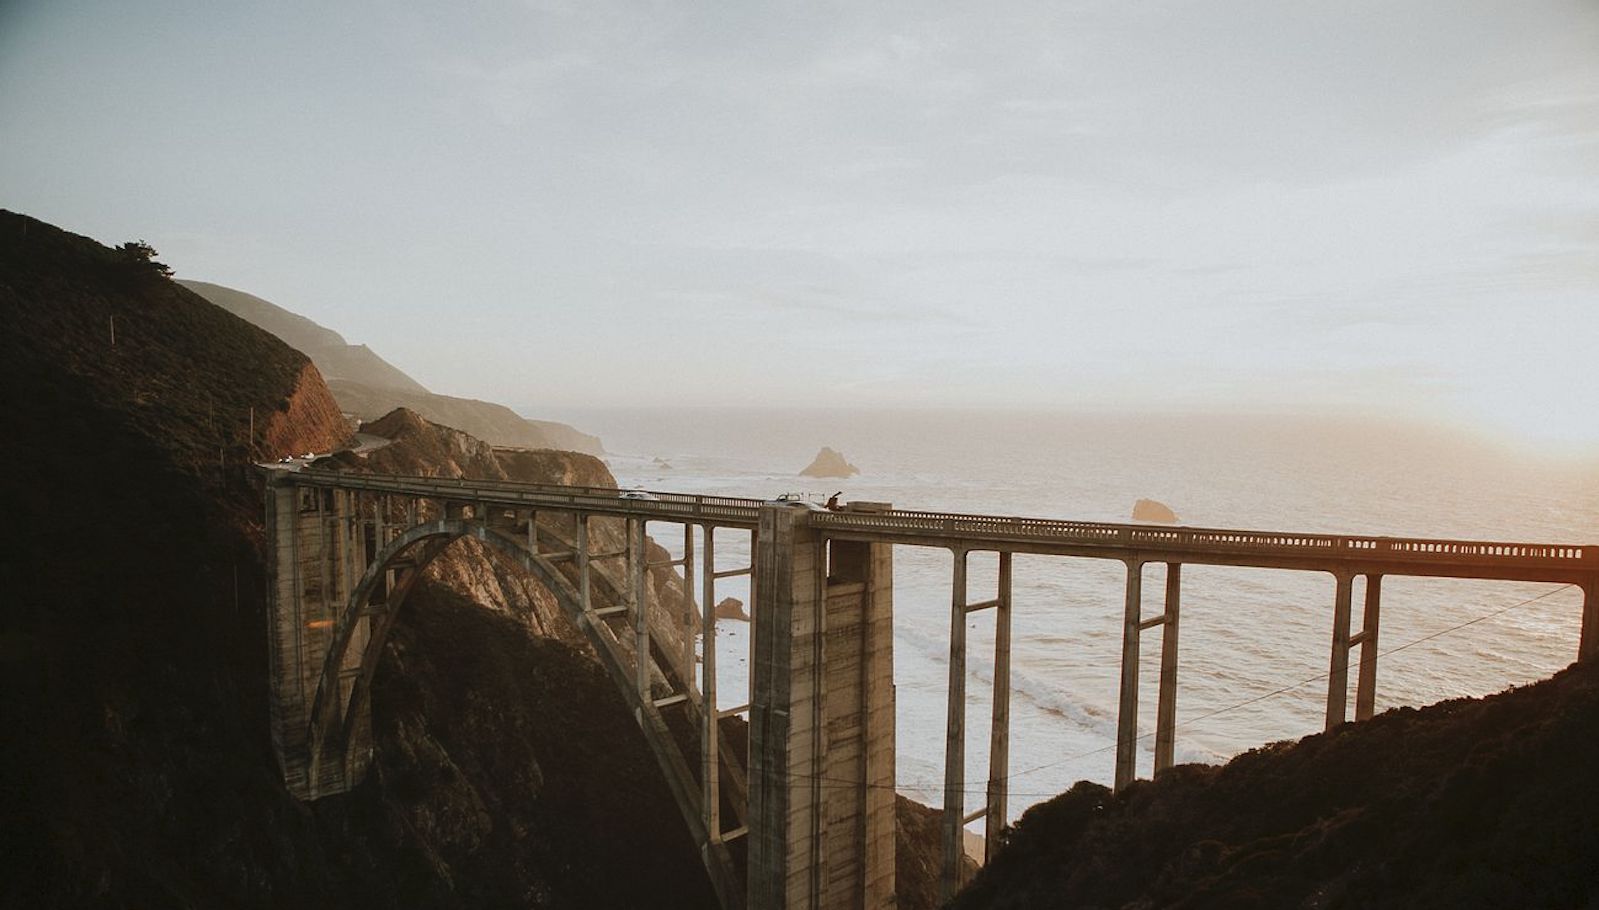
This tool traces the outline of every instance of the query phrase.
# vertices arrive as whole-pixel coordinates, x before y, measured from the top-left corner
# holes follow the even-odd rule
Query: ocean
[[[1080,415],[959,411],[570,410],[555,416],[603,437],[611,468],[622,486],[767,498],[788,491],[892,503],[901,508],[1125,522],[1139,497],[1165,502],[1188,525],[1268,530],[1445,537],[1582,544],[1599,543],[1599,460],[1559,460],[1503,448],[1458,431],[1349,419]],[[1322,729],[1335,584],[1329,575],[1189,565],[1184,569],[1176,760],[1218,762],[1245,750]],[[1014,565],[1010,816],[1083,780],[1112,780],[1125,569],[1113,561],[1017,556]],[[1492,692],[1547,677],[1576,658],[1581,592],[1545,584],[1390,578],[1384,580],[1377,710]],[[894,553],[898,784],[904,794],[935,806],[942,802],[951,557],[947,551],[900,547]],[[987,773],[993,622],[990,612],[968,620],[967,811],[981,804]],[[747,702],[749,628],[740,622],[719,624],[719,700],[724,708]],[[1151,773],[1159,629],[1143,639],[1140,777]],[[817,481],[797,476],[824,444],[842,452],[862,473],[846,481]],[[991,553],[972,556],[969,597],[993,597],[997,560]],[[724,532],[717,539],[719,569],[749,565],[747,534]],[[1164,568],[1145,571],[1145,616],[1160,613]],[[717,595],[749,599],[744,579],[720,581]],[[682,534],[653,529],[658,542],[680,552]],[[1357,581],[1353,631],[1360,628],[1361,583]]]

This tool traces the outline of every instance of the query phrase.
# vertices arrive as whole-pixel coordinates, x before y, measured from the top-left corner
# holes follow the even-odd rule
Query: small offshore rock
[[[743,602],[739,599],[734,597],[726,597],[715,606],[714,611],[715,618],[749,622],[750,617],[745,610]]]
[[[846,478],[860,473],[859,469],[848,462],[843,455],[829,447],[824,446],[810,464],[799,473],[803,476],[837,478]]]
[[[1132,517],[1133,521],[1174,524],[1178,522],[1178,517],[1170,507],[1159,501],[1141,498],[1136,501],[1132,511]]]

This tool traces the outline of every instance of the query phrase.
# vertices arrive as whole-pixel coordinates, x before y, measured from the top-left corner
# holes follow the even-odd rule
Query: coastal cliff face
[[[307,362],[301,369],[283,407],[269,413],[260,434],[266,458],[270,460],[275,456],[329,451],[347,442],[350,436],[349,426],[314,364]]]
[[[258,435],[289,451],[323,450],[346,430],[314,368],[290,347],[108,248],[21,216],[0,213],[0,407],[8,426],[0,438],[0,493],[19,531],[0,552],[0,707],[8,728],[0,743],[0,906],[390,906],[707,907],[713,900],[693,846],[625,704],[585,654],[508,616],[474,606],[442,584],[422,585],[408,605],[373,685],[375,769],[354,792],[304,805],[287,796],[268,741],[264,550],[259,479],[247,462],[268,444],[249,435],[252,408]]]

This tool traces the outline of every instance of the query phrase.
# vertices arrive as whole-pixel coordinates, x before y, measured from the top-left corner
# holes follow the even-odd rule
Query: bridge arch
[[[347,749],[356,725],[365,715],[363,710],[382,650],[398,612],[424,569],[455,541],[467,537],[478,540],[524,570],[552,594],[566,614],[581,627],[586,618],[576,589],[549,563],[529,552],[517,541],[493,529],[480,520],[441,519],[410,527],[377,550],[337,617],[312,702],[309,717],[310,772],[314,783],[323,765],[323,756],[330,745],[339,750]],[[365,616],[372,597],[398,561],[413,555],[406,572],[386,593],[385,607],[363,646],[360,669],[345,701],[336,688],[359,622]],[[345,753],[338,757],[347,774],[352,756]],[[622,686],[624,698],[631,694],[626,686]]]

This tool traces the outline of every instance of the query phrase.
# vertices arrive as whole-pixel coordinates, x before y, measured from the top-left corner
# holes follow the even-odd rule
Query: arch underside
[[[523,543],[476,518],[445,518],[412,525],[378,548],[338,615],[308,716],[310,792],[339,792],[357,783],[370,760],[370,736],[361,735],[370,718],[370,691],[375,672],[400,609],[427,567],[457,539],[472,538],[527,574],[552,594],[562,610],[587,639],[638,720],[695,842],[704,845],[708,842],[698,780],[656,704],[637,686],[638,667],[605,620],[585,611],[578,587],[547,554],[533,554]],[[711,844],[705,858],[713,879],[737,891],[733,861],[724,843]],[[694,666],[679,669],[652,648],[650,656],[677,691],[688,691]],[[347,683],[340,679],[362,620],[371,619],[370,630],[360,651],[359,670]],[[591,579],[617,603],[627,598],[622,586],[598,565],[588,564]],[[691,698],[681,702],[697,727],[700,706]],[[645,592],[637,591],[639,609],[646,609]]]

